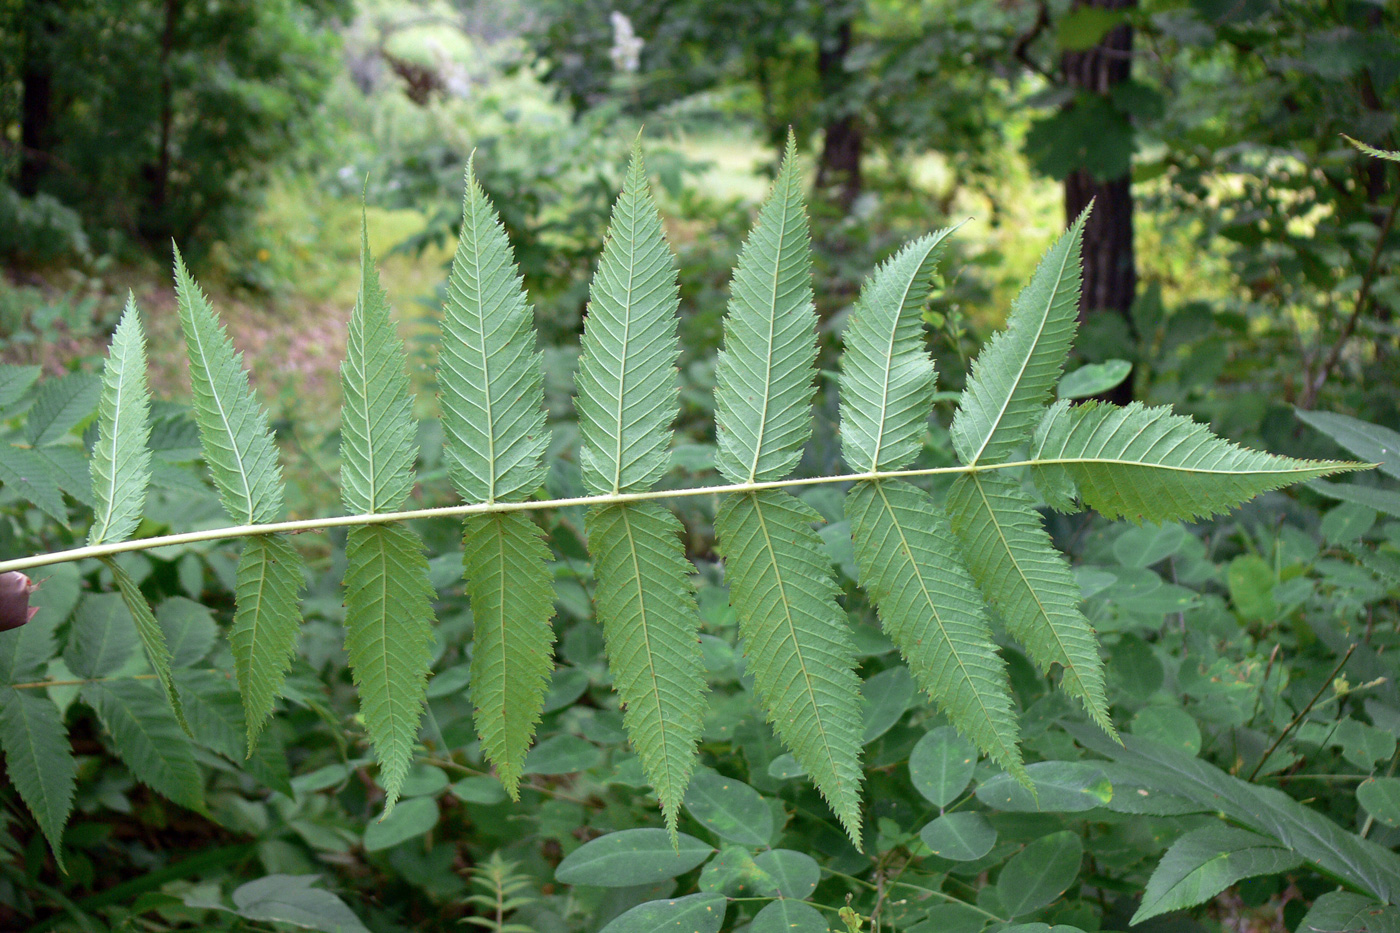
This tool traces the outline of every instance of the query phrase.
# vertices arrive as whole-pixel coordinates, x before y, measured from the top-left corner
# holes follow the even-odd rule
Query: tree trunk
[[[824,128],[824,141],[817,168],[816,188],[820,191],[836,188],[835,201],[847,212],[862,190],[861,162],[863,146],[863,134],[856,118],[848,109],[845,100],[847,78],[846,61],[852,45],[852,9],[845,0],[835,0],[833,21],[819,42],[817,61],[818,80],[823,104],[829,113]]]
[[[1083,289],[1079,311],[1080,322],[1095,313],[1114,313],[1120,315],[1132,331],[1131,309],[1137,284],[1134,244],[1134,211],[1130,174],[1100,181],[1081,168],[1068,176],[1064,183],[1064,201],[1067,221],[1073,221],[1092,201],[1095,207],[1085,227],[1083,258]],[[1127,23],[1113,27],[1095,47],[1082,51],[1065,51],[1060,62],[1065,84],[1079,91],[1108,96],[1115,86],[1130,79],[1133,30]],[[1114,11],[1134,9],[1138,0],[1076,0],[1073,8],[1090,7]],[[1109,400],[1122,404],[1131,400],[1131,384],[1127,381],[1109,394]]]
[[[20,15],[25,37],[21,81],[20,124],[20,146],[16,189],[23,197],[32,197],[38,192],[41,179],[50,167],[52,140],[53,105],[52,42],[58,26],[56,18],[61,6],[59,0],[27,0]]]

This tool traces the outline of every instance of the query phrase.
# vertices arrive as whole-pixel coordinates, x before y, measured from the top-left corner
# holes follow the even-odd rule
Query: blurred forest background
[[[158,399],[188,398],[170,271],[172,240],[183,250],[245,357],[282,443],[294,516],[321,515],[331,506],[345,325],[356,294],[361,208],[410,352],[425,427],[420,500],[447,501],[431,384],[445,269],[454,249],[467,158],[502,214],[538,315],[556,454],[570,458],[571,382],[590,278],[632,141],[641,136],[681,276],[682,467],[704,471],[712,448],[713,370],[732,265],[791,126],[809,176],[824,369],[832,370],[845,318],[867,271],[912,236],[964,220],[925,316],[942,388],[951,392],[1050,242],[1091,200],[1077,364],[1125,360],[1132,370],[1108,395],[1174,406],[1239,442],[1289,455],[1335,456],[1340,448],[1300,425],[1295,410],[1326,410],[1393,427],[1400,423],[1400,164],[1364,155],[1345,136],[1384,150],[1400,149],[1400,3],[1366,0],[0,0],[0,363],[42,367],[47,377],[96,372],[129,289],[143,311]],[[389,839],[369,821],[377,806],[337,629],[343,541],[332,538],[305,604],[308,620],[285,722],[269,732],[279,765],[199,753],[210,809],[194,815],[137,785],[84,714],[72,714],[83,769],[67,875],[59,875],[13,794],[0,831],[0,929],[85,929],[268,928],[209,906],[238,881],[321,871],[376,929],[460,929],[457,921],[519,914],[532,930],[594,930],[646,894],[562,896],[551,867],[597,830],[660,824],[638,792],[611,784],[618,730],[591,623],[585,550],[567,514],[549,529],[559,559],[560,667],[540,737],[584,746],[535,772],[529,807],[512,808],[455,748],[471,745],[470,706],[449,694],[467,631],[456,526],[425,529],[443,602],[429,717],[438,757],[414,772],[426,824]],[[1394,740],[1373,758],[1296,724],[1350,658],[1352,683],[1390,677],[1400,579],[1392,479],[1357,480],[1391,499],[1272,495],[1241,518],[1144,541],[1062,522],[1050,528],[1078,561],[1103,564],[1091,617],[1105,637],[1119,715],[1170,706],[1173,714],[1146,719],[1229,772],[1268,779],[1293,768],[1354,782],[1395,767]],[[812,802],[780,773],[771,740],[751,731],[737,669],[721,667],[706,760],[778,799]],[[1117,839],[1105,828],[1089,894],[1059,921],[1092,930],[1122,927],[1165,836]],[[182,620],[226,618],[232,581],[226,547],[142,563],[142,587]],[[1213,929],[1291,929],[1316,890],[1276,879],[1211,911]],[[836,906],[864,878],[916,843],[883,825],[872,863],[828,843],[818,897]],[[685,515],[707,633],[733,638],[705,514]],[[5,494],[2,553],[67,546],[42,515]],[[1034,672],[1016,681],[1019,701],[1044,713],[1026,747],[1044,760],[1081,754],[1043,711]],[[1397,822],[1373,827],[1344,780],[1317,807],[1393,846]],[[1378,733],[1399,731],[1400,713],[1367,713],[1339,687],[1324,716]],[[907,760],[922,715],[908,698],[874,768]],[[214,514],[213,496],[173,487],[162,514],[174,529]],[[810,470],[835,463],[833,392],[824,385]],[[173,449],[195,458],[189,417],[163,401],[157,411]],[[982,930],[907,912],[886,929]],[[1132,682],[1145,669],[1171,692],[1170,703]],[[925,459],[952,455],[935,425]],[[84,506],[59,472],[65,515]],[[869,611],[845,576],[852,618]],[[811,500],[840,529],[839,502]],[[1365,631],[1366,647],[1353,657],[1345,633]],[[1144,617],[1121,607],[1155,591]],[[5,435],[22,447],[17,410]]]

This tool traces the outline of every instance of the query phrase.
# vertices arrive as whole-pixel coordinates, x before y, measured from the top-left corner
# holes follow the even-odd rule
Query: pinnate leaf
[[[150,394],[147,382],[145,342],[134,298],[130,296],[113,336],[103,374],[98,420],[99,432],[90,463],[92,492],[95,503],[93,524],[89,533],[89,544],[127,540],[139,524],[150,479],[149,420]]]
[[[299,594],[304,582],[302,558],[284,535],[261,535],[250,538],[245,545],[236,569],[236,609],[229,637],[238,681],[247,714],[248,744],[250,754],[279,694],[294,653],[300,620]]]
[[[189,360],[193,407],[206,464],[228,514],[236,521],[247,524],[273,522],[281,517],[283,498],[282,475],[266,412],[257,404],[241,360],[199,286],[192,280],[177,249],[174,257],[179,314]]]
[[[41,828],[61,869],[63,864],[61,848],[63,829],[71,810],[77,769],[65,727],[57,707],[48,697],[38,692],[0,686],[0,749],[4,752],[6,769],[10,780]]]
[[[1031,449],[1032,460],[1045,461],[1032,468],[1038,485],[1053,507],[1072,511],[1074,495],[1108,518],[1125,518],[1138,523],[1196,519],[1223,513],[1266,491],[1362,466],[1334,461],[1303,461],[1245,449],[1213,435],[1207,427],[1162,407],[1149,408],[1135,402],[1125,407],[1090,402],[1072,406],[1066,399],[1051,407],[1038,427]]]
[[[775,480],[785,477],[797,463],[812,429],[811,402],[815,377],[816,315],[812,301],[810,239],[802,192],[803,183],[797,164],[794,138],[790,133],[782,165],[770,195],[738,257],[731,286],[732,293],[724,325],[724,341],[716,367],[716,470],[734,483]]]
[[[1029,436],[1057,384],[1076,331],[1081,278],[1080,261],[1086,210],[1045,254],[1028,285],[1015,300],[1005,330],[993,335],[975,360],[950,431],[956,451],[964,464],[1004,461],[1010,450]]]
[[[670,425],[677,413],[676,383],[678,283],[674,260],[663,236],[660,217],[649,190],[640,149],[633,152],[624,188],[614,208],[603,253],[592,282],[577,379],[577,409],[581,436],[580,463],[584,484],[590,493],[601,494],[649,489],[669,467]]]
[[[471,692],[477,728],[485,753],[512,799],[518,799],[518,785],[527,751],[540,716],[551,670],[553,633],[550,623],[553,612],[552,578],[547,564],[549,553],[534,522],[523,512],[506,512],[467,518],[464,542],[464,566],[473,615],[474,646],[471,662]]]
[[[858,679],[854,673],[855,652],[843,613],[834,600],[835,588],[829,560],[811,523],[820,518],[808,505],[781,491],[767,491],[728,497],[714,521],[731,589],[731,603],[738,616],[748,665],[775,731],[816,785],[858,848],[860,836],[860,753],[862,730]]]
[[[948,506],[954,532],[962,543],[968,569],[1013,636],[1026,648],[1033,661],[1044,671],[1057,664],[1063,667],[1062,688],[1083,702],[1091,717],[1107,732],[1115,734],[1108,712],[1103,666],[1093,629],[1078,607],[1081,593],[1064,556],[1055,549],[1030,501],[1010,479],[989,471],[960,476],[949,491]]]
[[[661,802],[669,830],[674,833],[680,805],[694,768],[704,706],[703,662],[698,637],[699,619],[690,581],[690,570],[679,535],[682,526],[672,513],[648,502],[594,507],[586,516],[589,547],[595,558],[597,585],[595,601],[616,689],[625,707],[624,722],[630,739]]]
[[[406,527],[380,524],[353,528],[348,535],[345,572],[346,650],[359,695],[360,709],[380,764],[379,782],[386,794],[385,812],[391,812],[412,759],[424,703],[432,642],[432,587],[429,581],[429,568],[419,537]]]
[[[959,729],[1006,769],[1019,774],[1022,767],[1005,666],[992,640],[981,596],[959,557],[959,546],[930,495],[904,482],[889,480],[857,483],[844,502],[851,525],[861,580],[877,606],[884,629],[900,649],[920,686],[928,692]]]
[[[451,477],[460,495],[469,502],[519,501],[539,488],[545,474],[541,457],[549,441],[544,422],[541,356],[535,348],[532,312],[512,257],[509,241],[495,211],[470,166],[467,173],[462,228],[447,287],[438,375],[445,445]]]
[[[913,460],[922,444],[935,386],[935,369],[925,349],[921,311],[930,291],[932,274],[952,228],[924,236],[910,243],[874,271],[865,283],[844,336],[841,382],[841,436],[843,460],[855,471],[899,470]]]
[[[360,513],[386,512],[400,508],[411,490],[416,447],[403,342],[398,338],[367,240],[367,230],[362,219],[361,240],[361,284],[349,327],[346,360],[342,367],[343,397],[341,467],[342,497],[347,510]]]

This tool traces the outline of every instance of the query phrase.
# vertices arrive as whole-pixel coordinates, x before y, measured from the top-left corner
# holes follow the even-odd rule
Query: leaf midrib
[[[658,729],[661,735],[660,742],[664,749],[662,757],[666,780],[665,789],[673,794],[675,787],[675,780],[671,767],[670,741],[663,711],[654,653],[652,649],[650,627],[646,621],[645,590],[642,584],[643,576],[637,554],[637,547],[631,524],[628,505],[619,507],[628,545],[628,554],[632,563],[638,603],[638,613],[641,619],[639,626],[647,659],[647,671],[652,687],[653,702],[657,711]]]

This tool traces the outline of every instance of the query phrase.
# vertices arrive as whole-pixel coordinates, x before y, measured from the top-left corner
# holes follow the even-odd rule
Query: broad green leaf
[[[71,810],[77,769],[64,723],[55,704],[41,692],[0,687],[0,749],[4,752],[6,769],[9,779],[42,830],[61,869],[63,865],[61,844],[64,828]]]
[[[1297,927],[1298,933],[1338,933],[1342,931],[1363,931],[1367,933],[1400,933],[1400,910],[1391,905],[1381,903],[1375,899],[1344,891],[1334,891],[1320,895]]]
[[[1112,759],[1123,774],[1145,788],[1186,799],[1277,842],[1324,871],[1387,903],[1400,896],[1400,855],[1353,833],[1346,832],[1323,815],[1312,810],[1277,789],[1255,785],[1233,777],[1203,761],[1154,742],[1123,736],[1121,746],[1092,730],[1070,727],[1079,743]]]
[[[1114,734],[1105,692],[1104,672],[1095,634],[1079,608],[1080,591],[1064,555],[1055,550],[1030,500],[1011,479],[992,473],[974,473],[958,477],[949,492],[947,506],[969,570],[1013,636],[1026,648],[1032,660],[1045,672],[1058,663],[1063,669],[1061,687],[1083,702],[1091,717],[1108,733]]]
[[[81,692],[82,700],[93,708],[104,728],[111,737],[114,749],[136,779],[174,802],[199,812],[204,810],[203,778],[194,758],[192,749],[168,705],[157,691],[147,684],[131,680],[117,680],[109,682],[85,684]]]
[[[1137,402],[1125,407],[1090,402],[1075,406],[1061,400],[1048,411],[1038,427],[1031,448],[1035,479],[1052,506],[1067,511],[1064,493],[1073,488],[1084,503],[1109,518],[1127,518],[1135,523],[1187,520],[1223,513],[1266,491],[1342,471],[1360,469],[1364,465],[1330,461],[1301,461],[1242,448],[1213,435],[1207,427],[1164,407],[1148,408]]]
[[[930,495],[907,483],[895,480],[857,483],[845,500],[846,514],[850,520],[861,581],[878,608],[884,630],[899,647],[917,681],[948,715],[951,721],[1003,766],[1013,772],[1022,766],[1004,663],[993,644],[982,597],[963,565],[959,545]]]
[[[760,847],[770,844],[773,833],[773,814],[768,804],[760,794],[747,784],[734,778],[725,777],[709,769],[696,770],[684,795],[685,808],[695,820],[724,840],[745,846]]]
[[[678,413],[676,380],[678,283],[674,260],[663,234],[660,217],[649,189],[639,145],[633,150],[624,188],[615,206],[603,252],[592,282],[577,376],[577,409],[581,439],[579,459],[584,486],[590,493],[601,494],[647,490],[670,468],[671,423]]]
[[[4,410],[20,399],[38,379],[42,371],[41,366],[27,365],[0,364],[0,411]]]
[[[782,897],[800,899],[810,896],[821,880],[821,870],[816,860],[807,854],[789,849],[771,849],[754,855],[755,864],[774,880]]]
[[[974,861],[986,855],[995,844],[997,835],[995,830],[984,814],[974,812],[957,812],[944,814],[923,827],[919,837],[935,856],[955,861]]]
[[[720,894],[700,893],[681,898],[651,901],[633,907],[609,922],[599,933],[718,933],[723,923],[726,911],[726,899]]]
[[[1313,490],[1331,499],[1363,505],[1385,513],[1393,517],[1400,518],[1400,493],[1356,484],[1347,484],[1315,481],[1307,485]]]
[[[678,834],[674,841],[668,832],[660,829],[640,828],[614,832],[589,841],[566,857],[555,870],[555,879],[564,884],[610,887],[629,887],[666,880],[687,872],[707,859],[715,851],[712,847],[685,833]]]
[[[33,449],[33,453],[51,471],[54,482],[59,489],[90,508],[96,508],[97,502],[93,495],[90,461],[78,447],[62,444],[56,444],[46,447]]]
[[[814,391],[817,317],[812,301],[810,239],[802,192],[805,183],[797,166],[795,137],[790,133],[782,164],[771,193],[740,252],[733,274],[722,348],[717,358],[715,395],[717,451],[715,465],[722,476],[734,483],[776,480],[787,476],[799,459],[812,429],[811,401]]]
[[[955,449],[964,465],[1004,461],[1011,450],[1031,433],[1060,376],[1076,331],[1081,277],[1080,258],[1087,209],[1045,254],[1028,285],[1014,301],[1005,330],[994,335],[975,360],[950,430]]]
[[[404,800],[390,812],[386,812],[380,819],[370,822],[363,835],[363,844],[367,852],[379,851],[423,835],[430,831],[437,825],[440,815],[435,799],[424,797],[416,797]]]
[[[1365,780],[1358,786],[1355,793],[1358,801],[1372,817],[1387,826],[1400,827],[1400,778],[1384,777]]]
[[[201,604],[185,597],[176,596],[167,599],[156,608],[155,615],[165,636],[171,655],[171,664],[176,667],[189,667],[204,659],[213,648],[218,636],[218,628],[210,610]]]
[[[171,673],[171,655],[163,631],[139,587],[130,577],[117,561],[104,557],[104,562],[112,574],[117,585],[121,598],[125,603],[145,651],[178,724],[187,735],[191,735]]]
[[[353,513],[388,512],[401,507],[411,491],[417,446],[403,347],[390,316],[387,296],[380,286],[378,272],[369,249],[365,222],[362,216],[361,237],[361,283],[349,326],[346,359],[340,372],[344,402],[341,423],[341,489],[344,506]]]
[[[147,382],[145,341],[134,297],[129,296],[124,312],[113,336],[103,374],[98,418],[99,430],[90,465],[92,494],[95,501],[94,518],[88,539],[89,544],[127,540],[140,522],[150,478],[149,421],[150,392]]]
[[[977,761],[977,750],[952,728],[944,726],[928,731],[916,744],[910,753],[908,765],[911,781],[916,790],[932,803],[941,808],[955,801],[964,791],[972,779]]]
[[[466,180],[463,223],[447,287],[438,360],[438,382],[449,474],[460,495],[468,502],[520,501],[538,490],[546,472],[541,458],[550,438],[544,422],[541,354],[536,350],[532,315],[504,228],[469,164]]]
[[[75,612],[64,657],[69,670],[79,678],[89,679],[106,677],[120,670],[131,658],[137,647],[138,637],[132,622],[132,616],[125,607],[122,596],[114,593],[87,595]]]
[[[976,789],[976,797],[986,806],[1008,812],[1080,812],[1107,805],[1115,796],[1114,788],[1094,762],[1065,761],[1045,761],[1026,766],[1031,783],[1031,789],[1009,774],[999,774],[981,782]]]
[[[9,490],[39,508],[62,526],[66,527],[68,522],[67,510],[51,467],[38,450],[0,443],[0,486]]]
[[[48,569],[48,578],[30,597],[30,607],[38,610],[26,625],[0,633],[0,684],[6,685],[32,682],[43,677],[45,667],[57,651],[55,631],[71,614],[78,604],[81,594],[81,580],[76,564],[66,563]]]
[[[1059,382],[1056,395],[1061,399],[1077,399],[1104,393],[1120,385],[1131,374],[1132,366],[1130,362],[1118,358],[1098,363],[1084,365],[1066,374]]]
[[[261,535],[249,538],[245,544],[236,571],[236,610],[228,638],[235,660],[235,670],[247,714],[248,744],[250,752],[275,703],[292,660],[301,619],[299,595],[304,582],[301,556],[283,535]]]
[[[598,747],[580,737],[570,734],[559,734],[543,740],[530,749],[526,756],[522,773],[549,775],[570,774],[584,771],[599,764],[602,759],[602,752]]]
[[[359,697],[360,709],[380,765],[379,782],[386,794],[386,813],[392,811],[416,744],[431,660],[434,591],[428,579],[428,565],[419,536],[407,527],[383,524],[351,528],[346,544],[345,597],[346,650]]]
[[[1336,413],[1307,411],[1299,409],[1296,413],[1297,417],[1311,427],[1327,435],[1352,454],[1366,461],[1377,464],[1378,470],[1400,480],[1400,433],[1379,425]]]
[[[1070,831],[1061,831],[1043,837],[1031,843],[1010,859],[999,875],[996,888],[1000,903],[1010,917],[1022,916],[1049,904],[1066,891],[1078,876],[1083,853],[1082,844],[1078,835]]]
[[[233,890],[232,899],[238,914],[244,919],[257,922],[278,922],[329,933],[369,933],[368,929],[339,897],[332,893],[312,887],[320,878],[316,875],[295,875],[273,874],[244,884]]]
[[[843,610],[835,603],[836,587],[820,539],[810,525],[820,517],[812,508],[784,492],[770,491],[726,497],[714,521],[745,648],[746,662],[775,731],[812,779],[858,848],[860,836],[860,740],[862,732],[854,651]]]
[[[26,436],[32,447],[40,447],[57,442],[97,408],[102,390],[101,380],[90,374],[78,372],[41,382],[34,393],[34,402],[28,413],[26,424]]]
[[[816,908],[800,900],[778,899],[763,907],[746,929],[751,933],[828,933],[829,927],[823,916]]]
[[[868,472],[899,469],[911,462],[921,448],[932,404],[936,370],[925,349],[921,311],[930,291],[933,272],[953,229],[944,229],[911,242],[874,271],[866,281],[844,334],[841,381],[841,438],[843,459],[853,470]]]
[[[1281,873],[1298,867],[1303,862],[1299,856],[1275,841],[1246,830],[1220,825],[1208,825],[1179,837],[1163,856],[1147,883],[1140,906],[1129,923],[1136,924],[1155,916],[1204,903],[1240,880],[1260,875]]]
[[[681,524],[670,512],[649,502],[596,507],[588,512],[586,522],[590,552],[595,556],[597,618],[602,625],[615,687],[623,703],[627,733],[660,800],[668,827],[674,832],[680,804],[693,771],[704,710],[703,660],[698,639],[699,620],[690,579],[692,571],[680,540]]]
[[[917,693],[917,689],[907,669],[900,665],[875,674],[864,682],[861,687],[862,725],[862,744],[867,746],[895,726],[909,708]]]
[[[199,286],[191,279],[179,251],[175,250],[175,270],[179,314],[189,359],[192,401],[205,461],[226,510],[236,523],[269,523],[282,517],[283,483],[277,452],[264,409],[257,404],[242,364],[242,353],[237,353]]]
[[[732,898],[769,897],[778,894],[778,883],[759,867],[749,847],[725,844],[715,857],[709,860],[702,871],[697,885],[701,891],[722,894]]]
[[[549,623],[554,611],[552,578],[547,563],[550,556],[532,519],[522,512],[509,512],[470,517],[465,524],[464,564],[473,617],[474,646],[471,661],[471,697],[483,749],[512,799],[518,799],[518,784],[525,757],[538,722],[552,665],[553,631]]]

